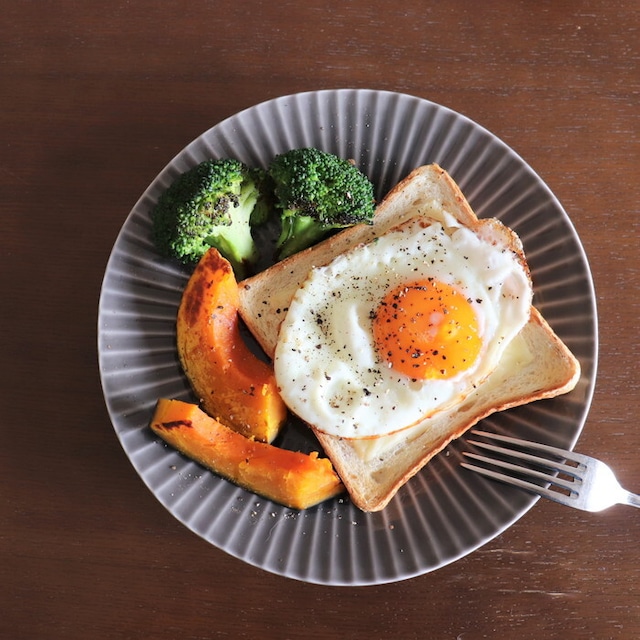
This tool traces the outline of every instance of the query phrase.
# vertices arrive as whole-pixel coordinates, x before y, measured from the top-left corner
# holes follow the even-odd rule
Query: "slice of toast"
[[[529,321],[507,350],[497,368],[462,404],[396,434],[370,439],[353,440],[329,435],[310,425],[345,485],[354,504],[365,511],[377,511],[384,507],[402,485],[450,442],[489,414],[539,399],[551,397],[570,391],[577,383],[580,373],[579,363],[552,330],[536,309],[532,307]],[[392,190],[378,206],[373,225],[361,225],[348,229],[309,249],[294,256],[239,284],[241,316],[265,352],[272,357],[276,346],[279,328],[293,296],[312,268],[328,264],[333,258],[358,244],[369,241],[393,227],[413,217],[420,216],[441,220],[451,214],[463,225],[478,226],[478,219],[457,185],[445,171],[436,165],[428,165],[415,170]]]

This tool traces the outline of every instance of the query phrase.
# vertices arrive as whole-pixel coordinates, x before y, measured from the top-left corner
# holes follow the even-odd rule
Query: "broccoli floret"
[[[152,213],[154,243],[162,255],[175,258],[186,264],[195,264],[210,247],[216,247],[231,264],[238,279],[246,276],[259,255],[251,232],[252,226],[266,222],[269,208],[262,190],[267,175],[263,170],[250,168],[243,163],[233,159],[207,160],[182,174],[162,193]]]
[[[371,223],[374,215],[374,188],[369,179],[354,164],[335,155],[315,148],[302,148],[288,151],[275,157],[268,168],[268,173],[273,182],[275,205],[279,210],[281,222],[281,231],[276,244],[277,258],[282,259],[314,244],[328,235],[331,230],[347,227],[360,223]]]

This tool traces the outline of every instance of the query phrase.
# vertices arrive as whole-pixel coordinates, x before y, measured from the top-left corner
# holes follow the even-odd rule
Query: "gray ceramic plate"
[[[218,124],[197,138],[175,157],[146,190],[125,221],[106,268],[99,308],[98,344],[100,369],[107,407],[118,438],[140,477],[168,511],[198,535],[237,558],[273,573],[313,583],[336,585],[365,585],[396,581],[427,573],[465,556],[505,530],[534,504],[535,499],[519,491],[489,482],[459,467],[464,438],[450,446],[410,481],[381,513],[362,513],[343,497],[302,512],[290,510],[240,489],[166,447],[147,427],[156,401],[160,396],[192,400],[173,345],[175,314],[189,273],[157,255],[151,242],[149,213],[157,197],[178,173],[209,157],[234,157],[254,165],[265,165],[277,153],[294,147],[315,146],[354,160],[376,183],[379,197],[415,167],[436,161],[451,173],[480,217],[496,216],[520,233],[533,274],[536,305],[580,360],[583,378],[571,394],[494,415],[483,426],[564,447],[572,447],[581,432],[592,397],[597,357],[597,322],[592,281],[583,249],[571,223],[558,201],[532,169],[504,143],[469,119],[426,100],[395,93],[364,90],[328,90],[283,97],[252,107]],[[313,448],[313,442],[304,429],[290,426],[282,446]]]

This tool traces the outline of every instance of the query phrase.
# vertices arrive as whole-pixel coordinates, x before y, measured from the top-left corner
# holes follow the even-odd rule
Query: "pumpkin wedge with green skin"
[[[308,454],[282,449],[266,443],[247,438],[207,415],[196,405],[177,400],[163,398],[158,401],[150,426],[155,433],[180,452],[221,476],[252,492],[294,509],[305,509],[342,493],[344,488],[331,463],[327,458],[320,458],[316,452]]]
[[[178,353],[185,373],[204,410],[211,416],[247,437],[252,437],[265,442],[272,442],[287,418],[287,409],[279,394],[271,365],[258,358],[245,343],[240,332],[237,284],[231,264],[213,247],[200,260],[186,285],[178,311],[176,327]]]

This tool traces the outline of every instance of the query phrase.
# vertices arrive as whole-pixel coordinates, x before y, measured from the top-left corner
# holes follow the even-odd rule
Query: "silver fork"
[[[487,467],[462,462],[461,466],[498,481],[516,486],[568,506],[591,512],[601,511],[616,504],[623,504],[640,507],[640,496],[623,489],[608,466],[595,458],[546,445],[473,429],[471,434],[509,445],[509,448],[474,440],[467,443],[499,455],[489,457],[470,452],[462,452],[467,458],[507,471],[503,473]],[[545,454],[545,458],[526,451]],[[536,467],[525,466],[517,462]],[[513,462],[502,458],[510,458]]]

